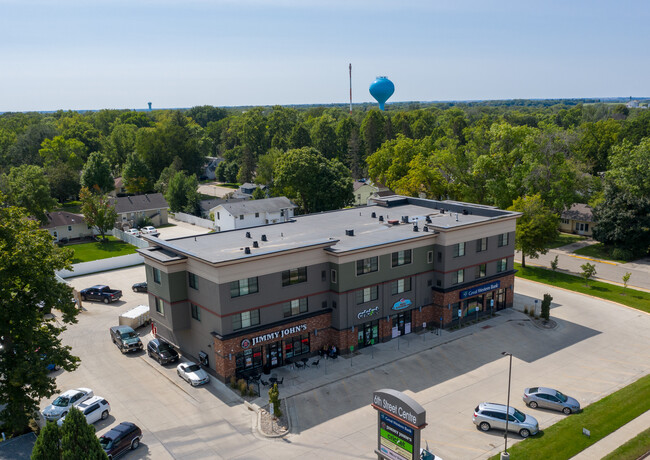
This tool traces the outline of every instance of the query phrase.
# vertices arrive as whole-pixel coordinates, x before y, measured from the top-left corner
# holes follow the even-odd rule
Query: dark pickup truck
[[[119,300],[122,296],[122,290],[111,290],[108,286],[104,285],[97,285],[89,288],[84,289],[80,291],[82,301],[91,300],[102,301],[107,304]]]
[[[120,350],[123,354],[130,351],[138,351],[143,349],[143,345],[137,333],[130,327],[125,325],[115,326],[110,328],[110,333],[112,341]]]

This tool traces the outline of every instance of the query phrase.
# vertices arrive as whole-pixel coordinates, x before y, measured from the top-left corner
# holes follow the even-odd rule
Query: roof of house
[[[561,217],[562,219],[577,220],[581,221],[592,222],[593,220],[592,208],[589,205],[581,203],[577,203],[572,205],[570,209],[562,212]]]
[[[244,200],[236,202],[230,201],[230,202],[219,205],[233,215],[249,214],[259,212],[275,212],[289,208],[293,209],[297,207],[286,197],[276,197],[272,198],[255,200]]]
[[[244,198],[214,198],[212,199],[208,199],[200,201],[200,207],[202,211],[206,212],[221,204],[228,203],[234,203],[247,200]]]
[[[116,212],[119,214],[129,212],[133,212],[151,210],[164,209],[168,208],[168,204],[161,193],[157,193],[153,194],[149,194],[121,197],[119,197],[110,201],[115,205]]]
[[[353,184],[353,190],[355,191],[365,185],[375,189],[378,190],[378,188],[372,184],[364,180],[363,181],[357,180],[355,180]]]
[[[76,224],[85,223],[84,216],[80,214],[76,214],[63,211],[58,211],[56,212],[46,213],[46,217],[48,221],[47,224],[41,226],[41,228],[46,228],[46,229],[59,227],[60,226],[67,226]]]
[[[122,177],[116,177],[114,180],[114,186],[116,190],[121,190],[119,189],[123,188],[123,181]]]

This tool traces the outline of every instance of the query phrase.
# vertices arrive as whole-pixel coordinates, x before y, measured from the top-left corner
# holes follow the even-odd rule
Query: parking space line
[[[578,380],[584,381],[588,381],[601,383],[605,383],[609,385],[616,385],[619,383],[600,379],[590,378],[582,376],[578,376],[568,375],[566,377]]]

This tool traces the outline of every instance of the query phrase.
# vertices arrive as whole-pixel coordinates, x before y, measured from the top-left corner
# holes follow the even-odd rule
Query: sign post
[[[372,406],[378,412],[378,446],[375,452],[380,460],[420,460],[420,432],[426,425],[426,411],[420,404],[405,394],[391,389],[382,389],[374,392]]]

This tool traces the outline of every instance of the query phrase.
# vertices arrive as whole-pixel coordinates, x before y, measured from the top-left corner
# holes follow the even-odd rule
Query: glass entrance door
[[[357,348],[360,348],[373,345],[378,342],[378,321],[374,321],[363,324],[358,327],[358,341]]]
[[[403,335],[411,333],[411,311],[407,311],[392,316],[392,337],[394,338]]]
[[[266,347],[266,363],[269,368],[273,368],[278,367],[283,365],[281,342],[278,342],[270,344]]]

